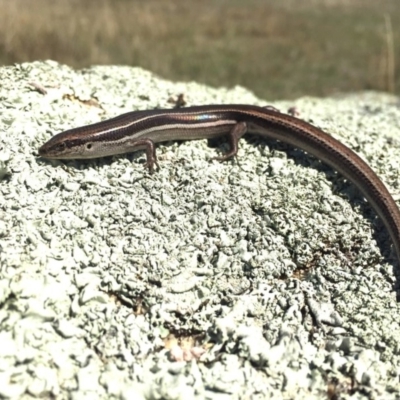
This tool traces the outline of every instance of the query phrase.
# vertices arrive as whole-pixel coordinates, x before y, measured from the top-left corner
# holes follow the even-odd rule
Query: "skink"
[[[281,113],[270,107],[265,108],[247,105],[208,105],[179,109],[138,111],[130,112],[102,122],[65,131],[56,135],[38,149],[41,157],[60,159],[83,159],[100,157],[130,152],[142,149],[146,151],[147,160],[146,165],[152,173],[157,162],[154,143],[175,140],[189,140],[211,138],[227,135],[230,142],[230,151],[217,159],[223,161],[237,155],[239,139],[247,132],[288,143],[313,155],[336,170],[355,185],[370,203],[383,222],[391,237],[400,264],[400,214],[399,209],[388,190],[373,170],[352,150],[320,129],[304,121],[289,115]]]

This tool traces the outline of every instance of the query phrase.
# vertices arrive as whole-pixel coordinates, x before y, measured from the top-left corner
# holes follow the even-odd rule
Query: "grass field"
[[[121,64],[144,67],[166,78],[174,80],[194,80],[217,86],[244,85],[266,99],[294,98],[303,95],[319,95],[372,89],[400,93],[400,0],[392,0],[161,0],[0,0],[0,61],[1,65],[41,59],[53,59],[79,68],[97,64]]]

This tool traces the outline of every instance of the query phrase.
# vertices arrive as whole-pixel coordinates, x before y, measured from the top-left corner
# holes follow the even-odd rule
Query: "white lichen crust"
[[[0,68],[0,397],[14,399],[45,398],[70,399],[295,399],[348,398],[395,399],[400,390],[400,305],[396,298],[399,273],[388,234],[370,206],[350,183],[317,159],[289,146],[252,137],[241,140],[238,158],[224,163],[209,160],[228,148],[222,139],[210,147],[205,140],[158,145],[159,170],[152,176],[142,167],[145,159],[143,152],[87,161],[50,161],[38,157],[37,148],[57,132],[134,110],[171,107],[181,93],[188,105],[228,103],[268,104],[243,88],[213,89],[194,83],[169,83],[139,68],[106,66],[77,71],[53,62],[35,62]],[[294,105],[300,117],[327,131],[353,149],[370,164],[398,200],[400,192],[400,99],[375,92],[324,99],[306,98],[291,102],[276,102],[272,105],[285,112]]]

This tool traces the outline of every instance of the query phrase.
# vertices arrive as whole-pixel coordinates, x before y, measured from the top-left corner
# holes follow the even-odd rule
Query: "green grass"
[[[79,68],[97,64],[122,64],[143,67],[171,80],[194,80],[216,86],[233,86],[238,84],[250,88],[260,96],[267,99],[294,98],[303,95],[324,95],[369,89],[400,92],[400,58],[393,71],[388,65],[388,54],[400,55],[400,2],[396,0],[304,0],[296,0],[38,0],[0,0],[0,64],[7,65],[12,63],[43,59],[53,59]],[[385,19],[391,23],[392,31],[387,29]]]

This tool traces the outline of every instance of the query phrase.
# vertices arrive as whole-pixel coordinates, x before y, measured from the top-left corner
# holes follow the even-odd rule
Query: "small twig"
[[[29,85],[35,89],[37,91],[43,95],[45,95],[47,94],[47,90],[41,85],[35,82],[28,82],[28,86]]]

